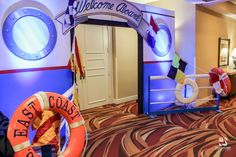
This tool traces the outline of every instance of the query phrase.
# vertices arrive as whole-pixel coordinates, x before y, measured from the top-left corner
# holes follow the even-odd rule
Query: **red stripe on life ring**
[[[231,89],[231,82],[228,76],[224,71],[224,70],[221,69],[217,67],[215,67],[211,69],[209,73],[210,79],[210,84],[216,89],[214,89],[217,94],[219,94],[224,97],[228,95],[230,93]]]

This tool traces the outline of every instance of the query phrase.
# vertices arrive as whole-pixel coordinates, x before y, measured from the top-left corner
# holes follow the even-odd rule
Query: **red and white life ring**
[[[228,95],[230,93],[231,89],[231,82],[228,76],[224,71],[224,70],[221,69],[217,67],[215,67],[211,69],[209,73],[210,79],[210,83],[213,87],[216,93],[219,94],[224,97]]]
[[[27,99],[18,107],[13,116],[10,122],[7,135],[8,139],[9,139],[15,153],[14,157],[39,157],[33,149],[29,140],[29,133],[30,125],[38,114],[44,110],[51,110],[55,112],[59,113],[64,116],[69,124],[70,128],[70,134],[71,134],[69,143],[67,149],[63,153],[58,156],[63,157],[80,157],[84,149],[86,137],[86,132],[84,124],[84,120],[79,111],[79,108],[64,96],[55,93],[45,92],[40,92],[35,94]]]

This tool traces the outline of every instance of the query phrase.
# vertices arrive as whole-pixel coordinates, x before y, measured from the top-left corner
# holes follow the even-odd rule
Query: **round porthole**
[[[157,56],[162,57],[167,55],[170,51],[172,44],[172,38],[171,33],[167,25],[161,23],[161,25],[159,22],[158,27],[159,29],[155,37],[156,42],[156,46],[153,49],[153,51]]]
[[[159,24],[158,27],[159,27],[159,31],[157,33],[156,39],[157,43],[158,43],[156,47],[158,52],[159,52],[160,56],[164,56],[169,53],[170,49],[171,49],[172,39],[170,31],[168,27],[162,24]]]
[[[57,38],[57,34],[55,26],[53,22],[50,17],[41,11],[37,9],[33,8],[20,8],[8,15],[4,23],[2,32],[5,44],[6,44],[9,50],[17,56],[23,59],[28,60],[39,60],[45,57],[50,54],[50,52],[54,49],[56,42]]]

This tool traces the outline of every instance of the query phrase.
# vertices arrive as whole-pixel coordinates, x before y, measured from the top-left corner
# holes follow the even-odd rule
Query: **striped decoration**
[[[36,134],[33,140],[33,146],[42,146],[50,144],[52,145],[56,145],[56,149],[59,150],[60,139],[59,130],[60,125],[61,121],[61,116],[58,114],[52,111],[44,111],[35,119],[33,125],[33,129],[37,129]]]

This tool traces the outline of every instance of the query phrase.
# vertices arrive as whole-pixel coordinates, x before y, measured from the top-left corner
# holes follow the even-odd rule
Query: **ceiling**
[[[182,0],[184,1],[192,3],[202,3],[211,4],[218,3],[224,1],[229,1],[227,0]],[[159,1],[157,0],[127,0],[129,1],[139,3],[145,4],[150,3],[155,1]],[[236,0],[229,0],[232,1],[235,3],[236,3]]]
[[[206,8],[213,11],[228,17],[236,20],[236,0],[232,0],[225,2],[216,4],[209,6],[203,6]]]
[[[216,2],[213,1],[215,0],[210,0],[212,1],[208,1],[210,2],[202,5],[202,6],[208,9],[223,15],[234,19],[236,20],[236,0],[228,0],[230,1],[225,0],[216,0]],[[158,0],[128,0],[130,1],[138,3],[147,4],[145,3],[150,3]],[[187,1],[191,2],[196,1],[202,1],[200,0],[184,0],[182,1]],[[225,2],[214,4],[218,1],[218,2],[221,1],[227,1]]]
[[[218,13],[228,17],[232,18],[236,20],[236,0],[228,0],[230,1],[224,0],[215,0],[218,1],[227,1],[225,2],[215,4],[214,0],[212,0],[211,3],[206,3],[206,5],[200,5],[210,10]],[[155,1],[159,1],[157,0],[127,0],[129,1],[139,3],[145,4],[150,3]],[[197,1],[202,1],[200,0],[182,0],[185,1],[190,1],[188,2]]]
[[[150,2],[158,1],[156,0],[127,0],[129,1],[143,4],[152,3]]]
[[[232,3],[236,4],[236,0],[231,0]]]

